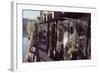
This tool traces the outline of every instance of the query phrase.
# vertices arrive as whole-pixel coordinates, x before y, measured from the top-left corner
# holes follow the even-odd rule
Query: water
[[[27,53],[28,53],[29,43],[28,38],[27,37],[23,37],[22,44],[22,55],[23,61],[24,63],[24,59]]]

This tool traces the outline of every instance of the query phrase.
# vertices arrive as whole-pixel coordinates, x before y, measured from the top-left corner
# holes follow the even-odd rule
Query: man
[[[25,58],[25,62],[32,62],[36,61],[36,57],[35,53],[36,49],[33,45],[33,47],[31,47],[30,46],[29,51]]]

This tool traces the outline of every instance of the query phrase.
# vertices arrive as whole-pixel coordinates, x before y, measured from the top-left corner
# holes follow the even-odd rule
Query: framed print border
[[[95,35],[95,31],[96,27],[95,29],[96,21],[96,8],[94,7],[81,7],[67,6],[51,5],[47,5],[35,4],[31,2],[32,3],[28,2],[30,3],[20,2],[11,2],[11,28],[12,29],[11,36],[12,41],[11,42],[11,68],[13,71],[20,70],[18,71],[25,70],[33,70],[37,69],[35,70],[42,69],[50,69],[59,68],[74,67],[87,66],[96,65],[96,58],[97,60],[96,54],[95,41],[94,43],[95,39],[93,35]],[[23,63],[22,60],[22,11],[23,9],[34,10],[43,10],[58,11],[76,12],[84,12],[91,13],[91,50],[92,48],[91,53],[91,59],[89,60],[80,60],[74,61],[76,60],[62,61],[49,62],[31,63]]]

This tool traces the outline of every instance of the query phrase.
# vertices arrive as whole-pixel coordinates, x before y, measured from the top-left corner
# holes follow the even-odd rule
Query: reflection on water
[[[24,59],[26,55],[28,52],[29,43],[28,42],[28,38],[27,37],[23,37],[22,44],[22,53],[23,61],[24,63]]]

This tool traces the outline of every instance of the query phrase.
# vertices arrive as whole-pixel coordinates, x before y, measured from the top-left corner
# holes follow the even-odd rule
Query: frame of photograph
[[[83,7],[67,6],[51,5],[47,5],[35,4],[31,2],[28,3],[27,1],[27,3],[23,2],[11,2],[11,25],[12,31],[11,35],[12,39],[11,44],[12,44],[11,49],[11,70],[16,71],[23,71],[38,70],[53,69],[57,69],[58,67],[58,69],[62,68],[73,67],[90,66],[95,66],[97,62],[95,61],[97,61],[95,44],[95,35],[94,37],[96,28],[95,26],[96,24],[96,8],[94,7]],[[57,11],[78,12],[78,11],[81,12],[91,13],[91,59],[89,60],[80,60],[74,61],[76,60],[62,61],[47,62],[43,62],[27,63],[23,63],[22,60],[22,11],[23,9],[32,10],[42,10]]]

